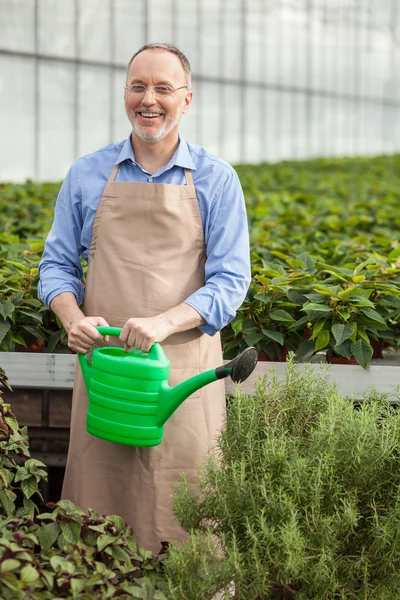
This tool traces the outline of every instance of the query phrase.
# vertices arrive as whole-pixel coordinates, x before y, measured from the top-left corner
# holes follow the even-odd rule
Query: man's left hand
[[[167,319],[163,315],[159,315],[148,318],[130,318],[125,324],[120,335],[120,340],[124,342],[124,350],[128,351],[132,348],[140,349],[147,353],[155,342],[161,342],[172,333]]]

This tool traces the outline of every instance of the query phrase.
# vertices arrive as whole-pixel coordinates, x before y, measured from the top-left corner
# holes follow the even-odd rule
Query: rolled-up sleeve
[[[232,169],[222,181],[216,192],[211,205],[210,216],[205,232],[206,249],[205,278],[205,285],[186,299],[185,303],[190,305],[202,316],[206,323],[198,328],[203,332],[211,336],[228,324],[235,316],[237,310],[244,300],[251,280],[249,241],[248,227],[245,203],[241,186],[236,172]]]
[[[81,207],[81,192],[79,184],[79,172],[76,162],[71,168],[64,181],[57,199],[53,224],[46,241],[43,255],[39,265],[39,271],[40,279],[38,289],[38,297],[45,304],[49,306],[54,297],[63,292],[73,292],[79,305],[83,299],[83,287],[82,282],[83,272],[80,260],[82,250],[81,243],[82,220]]]

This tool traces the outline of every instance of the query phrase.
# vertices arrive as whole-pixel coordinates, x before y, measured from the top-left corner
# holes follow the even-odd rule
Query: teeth
[[[156,117],[160,116],[160,113],[142,113],[140,114],[144,117],[148,117],[153,118],[151,117]]]

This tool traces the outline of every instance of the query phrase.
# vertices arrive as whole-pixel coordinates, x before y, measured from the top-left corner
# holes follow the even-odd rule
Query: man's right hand
[[[68,345],[71,350],[75,352],[85,354],[94,346],[97,341],[103,338],[103,336],[97,331],[96,326],[108,326],[108,324],[104,318],[96,316],[92,317],[88,316],[80,319],[72,323],[68,331]],[[110,336],[104,336],[104,341],[108,342]]]

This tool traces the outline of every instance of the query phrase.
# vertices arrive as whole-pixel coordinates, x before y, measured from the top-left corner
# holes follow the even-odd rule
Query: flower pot
[[[283,362],[286,362],[287,357],[289,352],[290,352],[290,349],[284,346],[279,350],[275,352],[274,357],[273,359],[269,358],[264,352],[265,351],[259,351],[258,358],[259,361]]]
[[[340,356],[326,355],[326,362],[333,364],[342,364],[347,365],[345,364],[353,365],[357,365],[359,364],[355,358],[351,357],[350,359]]]
[[[382,353],[384,345],[384,341],[381,339],[377,339],[379,340],[370,340],[370,343],[373,349],[373,353],[372,358],[383,358],[383,354]]]

